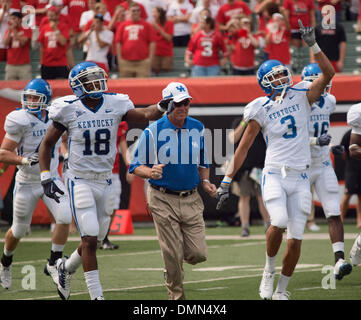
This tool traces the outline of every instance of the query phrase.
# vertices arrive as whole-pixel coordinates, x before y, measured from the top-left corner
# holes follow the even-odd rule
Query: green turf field
[[[207,228],[208,261],[194,266],[185,264],[185,291],[187,300],[259,300],[258,289],[265,260],[265,242],[263,226],[251,226],[251,238],[240,238],[240,227],[227,227]],[[97,254],[104,295],[107,300],[167,300],[167,293],[164,285],[162,260],[154,228],[136,228],[133,236],[110,236],[111,240],[120,246],[119,250],[108,251],[98,250]],[[335,288],[325,289],[322,284],[330,287],[334,283],[326,277],[331,273],[327,267],[334,264],[332,249],[328,236],[328,225],[321,225],[321,232],[306,232],[299,264],[290,282],[288,289],[293,300],[306,300],[361,299],[361,266],[353,269],[352,273],[340,281],[335,281]],[[0,300],[32,299],[51,300],[59,300],[56,289],[50,278],[42,272],[50,251],[50,232],[46,230],[32,230],[31,235],[24,238],[16,250],[13,265],[13,284],[9,290],[0,289]],[[73,275],[70,300],[90,300],[81,268]],[[354,225],[345,225],[345,253],[347,257],[358,231]],[[77,235],[71,235],[64,252],[68,256],[76,248],[79,239]],[[285,248],[284,243],[279,252],[277,265],[281,266],[282,256]],[[5,231],[0,231],[1,247],[2,252]],[[34,274],[33,282],[29,281],[30,274]],[[327,273],[322,273],[322,268],[326,268]],[[25,291],[24,286],[31,287]],[[30,286],[35,284],[35,289]]]

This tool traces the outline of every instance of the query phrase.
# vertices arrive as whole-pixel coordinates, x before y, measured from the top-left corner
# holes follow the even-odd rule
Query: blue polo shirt
[[[151,168],[154,164],[166,164],[163,168],[163,178],[158,180],[149,179],[149,183],[162,187],[178,191],[194,189],[198,185],[200,180],[198,171],[198,167],[210,168],[210,166],[204,140],[204,126],[200,121],[188,116],[182,128],[178,128],[169,120],[167,114],[160,119],[149,126],[144,130],[140,138],[129,168],[129,172],[133,173],[134,169],[141,165],[146,165]]]

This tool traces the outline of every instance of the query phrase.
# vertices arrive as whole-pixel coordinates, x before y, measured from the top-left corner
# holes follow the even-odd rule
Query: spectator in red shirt
[[[123,0],[102,0],[102,2],[106,5],[107,9],[111,16],[112,18],[114,14],[116,10],[116,8],[117,6],[121,5],[121,4]]]
[[[126,0],[121,3],[121,4],[126,10],[126,20],[130,20],[131,18],[131,14],[130,9],[133,3],[137,3],[139,5],[140,11],[140,15],[141,19],[147,20],[148,16],[144,7],[141,3],[133,1],[134,0]]]
[[[166,12],[162,7],[157,7],[152,10],[153,22],[153,26],[155,30],[155,37],[156,45],[155,54],[152,61],[152,67],[154,74],[158,75],[160,71],[171,71],[173,64],[173,44],[172,40],[174,31],[174,25],[172,21],[167,20]]]
[[[216,19],[220,29],[223,33],[227,31],[229,27],[227,24],[231,19],[234,16],[239,14],[243,14],[246,16],[250,17],[252,13],[252,12],[246,3],[242,1],[231,0],[227,0],[227,1],[228,2],[221,6],[218,12]]]
[[[50,7],[47,12],[47,16],[49,20],[48,24],[44,25],[40,31],[38,42],[40,43],[40,48],[39,52],[41,63],[41,77],[44,79],[68,78],[68,74],[69,72],[68,67],[67,52],[70,35],[68,26],[59,22],[59,12],[58,8]]]
[[[32,77],[30,61],[30,47],[32,35],[31,29],[25,29],[21,26],[22,18],[22,14],[19,12],[12,12],[9,18],[8,25],[3,42],[8,47],[7,52],[7,63],[5,69],[5,80],[30,80]]]
[[[285,11],[285,16],[289,22],[291,31],[291,45],[298,48],[302,47],[303,43],[299,29],[298,19],[300,19],[304,26],[310,26],[315,27],[316,23],[315,10],[313,0],[285,0],[283,4]]]
[[[35,9],[35,25],[39,27],[42,20],[46,15],[47,10],[48,0],[28,0],[26,1],[27,5],[33,6]]]
[[[259,43],[256,37],[252,35],[251,30],[251,20],[247,17],[242,17],[240,24],[241,28],[234,31],[229,41],[230,45],[229,46],[231,54],[232,71],[233,75],[251,75],[255,74],[255,48],[259,47]]]
[[[120,24],[116,33],[116,47],[119,72],[122,77],[150,77],[151,73],[151,64],[155,51],[155,40],[153,27],[139,16],[141,15],[140,7],[137,3],[133,3],[130,8],[131,20],[127,20]]]
[[[64,0],[64,5],[67,6],[68,10],[68,14],[70,21],[70,27],[73,31],[74,37],[74,43],[76,43],[77,37],[81,34],[81,30],[79,26],[80,20],[82,13],[88,10],[88,5],[87,0]]]
[[[277,60],[281,62],[285,65],[290,68],[291,59],[290,48],[290,37],[291,37],[289,24],[285,16],[279,13],[275,13],[272,17],[272,22],[268,24],[267,28],[266,43],[269,49],[269,59],[273,59]]]
[[[221,67],[227,63],[228,58],[228,54],[223,37],[219,31],[215,31],[215,21],[212,17],[208,17],[200,21],[202,29],[192,36],[187,48],[185,55],[185,62],[192,67],[191,77],[210,76],[215,76],[220,75]],[[219,51],[222,51],[222,58],[220,59]]]

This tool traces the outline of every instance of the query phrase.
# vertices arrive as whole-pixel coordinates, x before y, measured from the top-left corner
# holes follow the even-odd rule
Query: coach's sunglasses
[[[176,107],[185,106],[187,107],[190,103],[190,99],[187,99],[183,100],[179,102],[174,102],[174,106]]]

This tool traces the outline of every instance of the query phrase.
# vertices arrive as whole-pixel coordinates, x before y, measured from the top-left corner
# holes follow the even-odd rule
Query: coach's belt
[[[186,197],[196,192],[197,188],[191,189],[193,190],[180,191],[176,191],[172,190],[162,187],[156,185],[150,184],[151,187],[155,189],[161,191],[159,192],[170,194],[179,196],[184,197]]]

